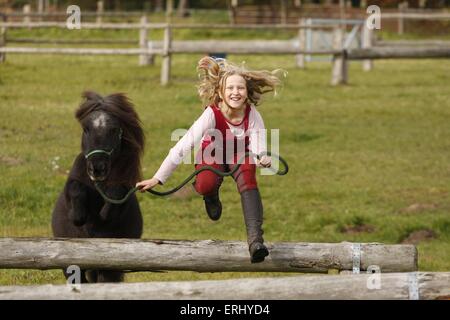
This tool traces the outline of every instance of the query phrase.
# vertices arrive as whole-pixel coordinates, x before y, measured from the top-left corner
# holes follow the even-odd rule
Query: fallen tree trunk
[[[53,299],[87,299],[91,300],[100,299],[137,299],[164,300],[187,299],[250,300],[255,299],[262,300],[269,299],[273,300],[304,299],[384,299],[401,299],[405,300],[430,299],[448,299],[450,295],[450,272],[435,273],[427,272],[412,273],[370,274],[326,276],[300,276],[273,278],[264,278],[221,280],[195,281],[106,284],[60,285],[25,286],[8,286],[0,287],[0,299]]]
[[[390,245],[371,243],[356,245],[348,242],[338,243],[297,243],[293,242],[267,243],[270,254],[263,263],[250,264],[247,242],[231,241],[199,240],[195,241],[171,240],[92,239],[56,239],[34,238],[0,238],[0,268],[47,269],[66,268],[70,265],[76,265],[83,269],[96,269],[144,271],[171,270],[178,270],[204,272],[226,272],[230,271],[245,272],[249,271],[282,272],[326,272],[330,269],[347,270],[357,269],[366,270],[371,266],[375,266],[383,272],[405,272],[417,270],[417,251],[414,245]]]

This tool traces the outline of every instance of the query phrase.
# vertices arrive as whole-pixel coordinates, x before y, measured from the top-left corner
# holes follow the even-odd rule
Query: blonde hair
[[[273,71],[261,70],[248,70],[244,64],[238,65],[231,63],[224,59],[216,59],[206,56],[198,61],[197,70],[199,74],[200,82],[198,86],[198,93],[200,97],[205,105],[216,104],[220,102],[223,94],[227,78],[232,75],[240,75],[245,79],[248,93],[248,100],[255,105],[259,105],[262,94],[273,91],[276,95],[276,89],[282,82],[277,74],[282,73],[285,77],[286,71],[279,69]]]

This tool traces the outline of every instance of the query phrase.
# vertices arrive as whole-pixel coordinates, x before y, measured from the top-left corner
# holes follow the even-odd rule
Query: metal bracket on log
[[[419,300],[419,292],[418,283],[417,272],[410,272],[412,273],[408,273],[408,285],[409,299],[412,300]]]
[[[352,246],[352,263],[353,267],[352,268],[353,274],[358,274],[360,273],[361,259],[361,244],[359,243],[353,243]]]

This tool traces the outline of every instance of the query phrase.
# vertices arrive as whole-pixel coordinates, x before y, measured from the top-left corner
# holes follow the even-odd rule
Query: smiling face
[[[240,109],[244,108],[248,95],[246,81],[242,76],[235,74],[236,75],[231,75],[227,77],[225,82],[225,86],[222,90],[222,98],[229,107],[233,109]]]

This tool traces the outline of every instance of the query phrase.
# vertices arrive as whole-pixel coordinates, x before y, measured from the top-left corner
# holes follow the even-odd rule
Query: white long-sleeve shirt
[[[193,124],[185,135],[177,142],[175,146],[171,148],[167,156],[154,176],[154,178],[158,179],[161,183],[165,183],[172,173],[182,161],[186,155],[190,153],[194,146],[199,146],[203,140],[211,140],[207,130],[215,129],[216,125],[214,111],[208,106],[199,118]],[[255,154],[259,154],[267,150],[266,135],[264,123],[260,114],[252,104],[250,108],[248,123],[249,139],[249,150]],[[235,135],[237,139],[241,139],[245,137],[244,126],[244,121],[236,126],[227,121],[230,130]]]

